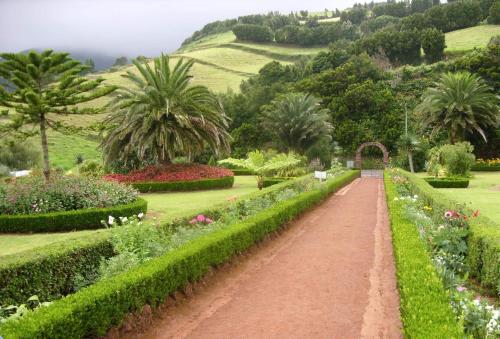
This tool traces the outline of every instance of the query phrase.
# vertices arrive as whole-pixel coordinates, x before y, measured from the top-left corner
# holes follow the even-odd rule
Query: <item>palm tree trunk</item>
[[[409,150],[408,153],[408,159],[411,173],[414,173],[413,156],[413,154],[411,150]]]
[[[48,145],[46,131],[46,123],[45,116],[42,112],[42,114],[40,114],[40,132],[42,148],[43,156],[43,172],[47,183],[50,179],[50,163],[49,158]]]

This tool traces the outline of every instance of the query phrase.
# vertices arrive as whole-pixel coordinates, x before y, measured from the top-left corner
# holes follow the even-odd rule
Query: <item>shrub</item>
[[[493,159],[477,159],[475,163],[471,168],[472,171],[500,171],[500,158],[495,158]]]
[[[104,169],[100,162],[93,160],[84,160],[78,168],[78,170],[79,174],[85,177],[96,178],[98,178],[104,175]]]
[[[234,26],[232,30],[238,40],[258,42],[269,42],[273,40],[273,32],[269,27],[265,26],[250,24],[239,24]]]
[[[118,324],[127,313],[140,309],[144,304],[149,303],[154,307],[163,301],[167,296],[191,282],[197,281],[213,266],[219,265],[227,261],[234,255],[240,253],[262,239],[268,234],[275,231],[298,215],[358,176],[360,171],[351,171],[328,181],[318,189],[304,193],[242,221],[196,239],[172,252],[149,261],[127,272],[97,283],[63,299],[55,301],[49,306],[27,314],[17,321],[10,321],[0,326],[0,334],[7,338],[28,337],[78,337],[103,335],[110,326]]]
[[[469,179],[465,178],[437,178],[431,177],[429,178],[425,178],[425,181],[435,188],[467,188],[469,184]]]
[[[272,177],[270,178],[264,178],[263,181],[263,187],[268,187],[291,179],[293,178],[285,177]]]
[[[400,307],[405,337],[412,338],[428,338],[431,333],[434,338],[464,338],[463,330],[452,311],[449,302],[449,296],[445,290],[442,282],[432,264],[429,254],[419,236],[418,230],[406,216],[403,203],[395,199],[397,196],[395,186],[386,174],[384,178],[392,232],[393,245],[396,262],[398,285],[401,301]]]
[[[442,59],[444,55],[444,51],[446,47],[445,41],[445,37],[444,33],[440,31],[435,28],[429,28],[421,31],[421,38],[422,48],[424,51],[427,62],[430,63],[436,62]]]
[[[141,213],[146,213],[147,209],[147,202],[141,198],[136,198],[136,200],[130,203],[111,207],[99,208],[92,208],[76,210],[44,213],[32,214],[4,215],[0,215],[0,232],[14,232],[18,233],[35,232],[49,232],[74,231],[78,230],[103,228],[101,221],[108,220],[108,216],[121,217],[127,217]]]
[[[39,164],[41,159],[40,151],[30,142],[20,142],[19,140],[11,139],[3,139],[0,142],[0,165],[3,165],[13,170],[24,170],[29,169]]]
[[[494,2],[490,8],[489,11],[488,23],[496,25],[499,25],[500,23],[500,0],[499,2],[498,0]]]
[[[445,145],[441,147],[441,154],[443,162],[446,172],[448,176],[467,176],[469,173],[471,168],[475,161],[475,158],[473,153],[473,146],[468,142],[460,142],[453,145]]]
[[[231,188],[234,183],[234,176],[221,177],[221,178],[186,181],[158,182],[138,182],[130,183],[133,187],[141,192],[180,191],[186,191],[203,190],[216,189]]]
[[[93,180],[81,177],[67,176],[59,176],[53,178],[50,182],[46,183],[42,177],[34,177],[22,178],[0,188],[0,215],[43,214],[54,212],[59,212],[93,208],[103,208],[121,205],[128,204],[136,200],[138,195],[137,191],[129,187],[115,183],[99,180]]]
[[[28,251],[2,257],[0,264],[0,300],[2,305],[18,304],[35,294],[43,301],[50,300],[66,295],[75,291],[74,285],[76,277],[89,278],[99,267],[101,258],[107,258],[114,255],[113,248],[107,240],[104,233],[74,239],[69,242],[61,242],[37,248],[33,251]]]

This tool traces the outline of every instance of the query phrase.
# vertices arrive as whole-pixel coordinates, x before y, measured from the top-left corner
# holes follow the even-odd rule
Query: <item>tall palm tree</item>
[[[424,118],[424,127],[429,126],[433,126],[433,133],[443,129],[447,130],[451,143],[453,144],[458,141],[464,139],[466,133],[472,133],[477,132],[487,141],[483,128],[493,126],[497,126],[499,119],[498,98],[484,82],[479,76],[466,72],[460,72],[456,73],[448,73],[442,76],[439,82],[435,83],[434,87],[427,89],[423,96],[423,100],[416,110],[422,114]]]
[[[279,98],[272,102],[270,106],[264,111],[263,122],[264,127],[273,135],[277,144],[286,151],[295,151],[302,154],[314,145],[320,141],[330,142],[332,138],[331,133],[333,128],[329,121],[329,111],[326,109],[321,109],[319,100],[312,96],[307,94],[297,93],[292,93]]]
[[[117,111],[103,121],[107,128],[102,145],[107,163],[116,160],[125,161],[136,156],[140,161],[145,158],[156,163],[170,163],[176,155],[185,155],[189,157],[201,151],[207,146],[216,154],[222,151],[229,151],[228,119],[218,99],[204,86],[189,86],[190,77],[189,73],[194,62],[180,59],[172,69],[170,65],[170,57],[163,55],[154,59],[153,67],[146,63],[141,63],[135,59],[133,62],[139,74],[129,71],[123,77],[131,81],[133,88],[122,87],[117,90],[117,96],[110,104],[110,108]]]

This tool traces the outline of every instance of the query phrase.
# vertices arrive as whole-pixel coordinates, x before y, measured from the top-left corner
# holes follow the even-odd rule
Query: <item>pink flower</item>
[[[455,211],[449,210],[445,212],[444,217],[447,218],[457,217],[459,216],[457,212]]]
[[[196,219],[198,222],[205,222],[205,218],[206,220],[205,216],[200,214],[200,215],[197,216]]]
[[[462,286],[458,286],[457,289],[458,292],[462,292],[466,290],[466,288]]]
[[[195,224],[199,221],[195,218],[191,220],[188,222],[191,224]]]
[[[210,224],[214,221],[213,220],[209,218],[205,218],[205,223]]]

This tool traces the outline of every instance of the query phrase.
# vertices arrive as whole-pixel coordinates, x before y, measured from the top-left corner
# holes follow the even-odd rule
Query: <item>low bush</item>
[[[87,336],[103,335],[109,327],[120,323],[126,314],[141,308],[147,303],[157,307],[167,296],[189,283],[198,280],[213,266],[219,265],[227,261],[234,255],[242,252],[295,217],[347,183],[359,176],[359,171],[349,171],[336,178],[327,181],[318,189],[301,194],[296,197],[278,204],[243,221],[231,225],[226,228],[210,233],[184,245],[174,251],[149,261],[124,273],[99,282],[65,298],[53,302],[50,306],[39,309],[35,312],[30,312],[20,319],[7,322],[0,326],[0,334],[6,338],[57,337],[68,337],[77,338]]]
[[[500,165],[483,165],[477,164],[471,167],[472,172],[473,171],[500,171]]]
[[[432,187],[437,188],[467,188],[469,185],[469,179],[465,178],[457,178],[449,177],[441,178],[427,177],[429,178],[425,178],[425,181],[429,183]]]
[[[36,295],[43,301],[56,299],[67,294],[74,292],[76,279],[87,279],[98,270],[101,258],[107,258],[114,255],[113,248],[104,233],[99,233],[65,242],[56,243],[37,248],[33,250],[2,257],[0,264],[0,306],[14,304],[18,304],[32,296]]]
[[[472,167],[473,172],[474,171],[500,171],[500,158],[497,158],[493,159],[477,159],[475,163]]]
[[[467,261],[470,268],[470,274],[478,280],[482,286],[493,289],[500,294],[500,226],[492,220],[485,216],[479,215],[480,216],[470,221],[470,234],[467,241],[469,251]],[[401,174],[408,178],[412,191],[419,195],[430,206],[436,211],[443,213],[452,207],[460,204],[448,198],[440,192],[428,184],[425,180],[405,171],[401,171]],[[468,214],[473,213],[471,209],[465,209]]]
[[[276,177],[266,178],[266,176],[263,180],[263,187],[267,187],[283,182],[289,180],[294,178],[284,177]]]
[[[396,262],[398,286],[401,300],[400,312],[403,323],[405,337],[412,338],[429,338],[430,333],[432,338],[464,338],[463,330],[456,318],[450,306],[449,296],[445,289],[441,280],[433,266],[429,255],[424,244],[421,240],[417,229],[412,222],[406,216],[403,203],[397,199],[397,194],[394,185],[386,174],[384,178],[392,232],[394,254]]]
[[[71,231],[89,229],[95,229],[104,227],[101,222],[108,219],[109,216],[122,217],[126,217],[147,212],[147,201],[141,198],[136,198],[133,202],[112,207],[100,208],[91,208],[78,210],[33,214],[11,215],[0,215],[0,233],[5,233],[9,232],[14,233],[39,232],[52,232]]]
[[[0,187],[0,218],[5,218],[7,214],[14,217],[19,216],[23,218],[27,215],[42,217],[51,212],[77,211],[85,209],[100,208],[110,208],[116,206],[129,204],[137,200],[138,192],[130,187],[111,182],[81,177],[56,175],[47,184],[42,176],[37,176],[17,179],[6,185]],[[71,225],[66,226],[71,229]]]
[[[249,169],[231,169],[231,170],[235,176],[255,175],[256,174],[253,170]]]
[[[130,183],[133,187],[141,192],[149,192],[172,191],[186,191],[203,190],[216,189],[231,188],[234,183],[234,176],[228,176],[220,178],[186,181],[160,182],[138,182]]]

